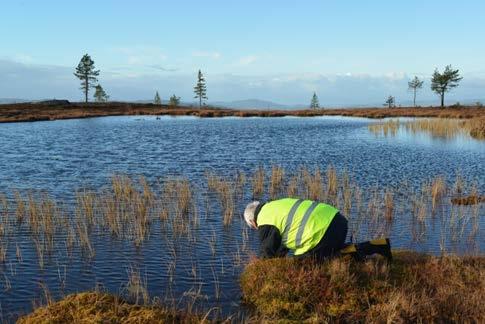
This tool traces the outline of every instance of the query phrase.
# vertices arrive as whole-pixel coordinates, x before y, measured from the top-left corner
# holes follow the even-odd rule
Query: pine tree
[[[81,80],[81,85],[80,89],[84,91],[85,97],[85,102],[88,103],[88,96],[90,87],[94,86],[97,82],[97,78],[96,78],[99,74],[100,70],[95,70],[94,62],[88,54],[85,54],[81,59],[75,71],[74,75]]]
[[[104,90],[100,84],[99,84],[95,86],[95,90],[94,97],[96,102],[107,102],[109,99],[109,97]]]
[[[169,106],[172,107],[177,107],[180,103],[180,97],[178,97],[174,94],[170,97],[169,102]]]
[[[199,109],[200,109],[202,105],[202,101],[208,99],[206,93],[207,91],[205,79],[200,69],[198,72],[198,80],[196,85],[194,88],[195,97],[193,98],[199,99]]]
[[[162,104],[161,99],[157,90],[154,98],[154,104],[156,105],[160,105]]]
[[[318,109],[320,108],[319,104],[319,100],[315,92],[314,93],[311,100],[310,108],[313,109]]]
[[[459,74],[459,70],[453,70],[451,65],[447,65],[443,73],[439,73],[438,68],[434,71],[431,82],[431,89],[439,95],[441,99],[441,107],[444,108],[444,99],[445,93],[450,91],[453,88],[457,87],[462,79]]]
[[[396,107],[395,106],[395,98],[393,96],[389,96],[386,101],[385,100],[384,106],[388,106],[388,108]]]
[[[414,79],[408,82],[408,88],[413,91],[413,104],[415,108],[416,106],[416,96],[417,90],[422,88],[424,81],[422,81],[416,76],[415,75]]]

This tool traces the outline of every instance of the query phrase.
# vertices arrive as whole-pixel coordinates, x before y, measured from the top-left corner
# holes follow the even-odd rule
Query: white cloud
[[[196,51],[192,53],[193,58],[194,57],[204,58],[208,58],[216,60],[220,59],[222,55],[218,52],[212,52],[200,51]]]
[[[17,62],[28,64],[33,63],[34,60],[33,60],[32,56],[26,54],[20,53],[14,56],[14,60]]]
[[[118,47],[113,50],[119,54],[124,55],[124,60],[126,64],[132,65],[151,64],[167,60],[168,56],[165,54],[164,50],[156,46],[138,45],[137,46],[125,47]]]
[[[368,105],[380,105],[389,94],[395,96],[399,104],[410,103],[412,98],[407,89],[407,81],[411,76],[399,73],[377,76],[362,74],[325,75],[316,73],[256,75],[212,74],[208,80],[208,94],[212,101],[228,101],[252,98],[268,100],[285,104],[306,104],[315,90],[323,106]],[[23,98],[28,99],[63,98],[74,100],[82,100],[82,94],[79,90],[79,81],[72,74],[74,67],[51,66],[19,63],[12,60],[0,60],[0,98]],[[155,90],[159,90],[161,96],[165,98],[174,93],[186,101],[192,101],[195,79],[193,74],[176,71],[169,73],[162,73],[153,67],[143,69],[141,64],[139,69],[125,69],[101,70],[99,80],[113,100],[139,100],[152,98]],[[479,78],[465,75],[459,87],[446,96],[448,103],[484,100],[485,77]],[[418,95],[418,103],[425,105],[437,102],[437,97],[429,88],[429,79],[425,79],[426,83]]]
[[[258,60],[258,57],[254,55],[251,55],[243,57],[238,60],[238,65],[248,65],[252,64]]]

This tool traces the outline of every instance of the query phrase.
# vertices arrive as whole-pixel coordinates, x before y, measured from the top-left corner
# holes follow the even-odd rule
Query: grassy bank
[[[477,107],[452,107],[444,109],[435,107],[429,108],[369,108],[347,109],[301,110],[248,110],[205,108],[183,107],[171,108],[166,105],[123,103],[92,103],[88,104],[76,103],[65,103],[61,102],[52,104],[30,103],[0,105],[0,122],[40,121],[47,120],[70,119],[109,116],[138,115],[160,115],[183,116],[214,117],[224,117],[228,116],[247,117],[320,116],[337,116],[335,115],[374,118],[397,117],[430,117],[453,118],[468,118],[485,117],[485,109]]]
[[[390,267],[382,260],[371,260],[364,263],[356,263],[348,259],[337,259],[319,266],[310,262],[299,263],[289,258],[268,260],[254,260],[246,268],[241,279],[244,301],[253,306],[260,320],[272,320],[326,322],[371,322],[375,323],[406,322],[438,323],[449,322],[485,322],[485,305],[482,299],[485,294],[485,257],[437,257],[408,252],[396,253],[394,262]]]
[[[143,306],[131,304],[124,301],[117,296],[104,293],[90,292],[72,294],[57,302],[53,302],[46,306],[38,308],[30,314],[20,318],[17,322],[22,324],[53,323],[199,323],[204,322],[204,318],[193,315],[180,312],[160,306]]]
[[[445,322],[483,322],[485,318],[485,304],[481,301],[485,291],[485,257],[459,257],[453,256],[437,257],[409,252],[397,252],[394,263],[389,267],[382,259],[369,260],[365,263],[356,263],[347,258],[334,260],[320,265],[308,261],[299,262],[289,258],[267,260],[255,259],[248,264],[241,278],[243,300],[250,307],[247,322],[371,322],[375,323],[410,322],[440,323]],[[92,323],[199,323],[208,322],[209,314],[201,315],[186,313],[158,305],[136,305],[127,303],[115,295],[93,292],[71,294],[57,302],[52,302],[19,319],[17,323]]]

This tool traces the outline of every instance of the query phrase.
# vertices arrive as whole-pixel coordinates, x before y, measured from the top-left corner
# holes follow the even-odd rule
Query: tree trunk
[[[86,75],[85,82],[85,103],[88,103],[88,78]]]
[[[201,109],[201,99],[202,101],[201,95],[199,95],[199,109]]]
[[[441,95],[441,108],[444,108],[444,92],[442,92]]]
[[[416,106],[416,87],[414,90],[414,97],[413,102],[415,108]]]

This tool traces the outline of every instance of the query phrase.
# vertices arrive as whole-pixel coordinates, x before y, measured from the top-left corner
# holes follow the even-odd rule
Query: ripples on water
[[[418,188],[423,182],[441,174],[453,181],[458,171],[468,182],[475,181],[480,193],[485,193],[485,144],[471,139],[444,140],[400,133],[395,137],[376,137],[368,131],[367,125],[373,122],[366,119],[330,117],[302,118],[227,118],[207,119],[162,117],[160,121],[153,117],[110,117],[89,119],[0,125],[0,192],[35,190],[44,190],[57,200],[72,202],[77,188],[91,188],[96,191],[106,187],[112,173],[124,173],[135,176],[144,175],[152,184],[168,176],[184,176],[196,185],[203,186],[207,169],[222,175],[233,175],[237,169],[250,174],[259,166],[280,165],[292,173],[301,165],[324,170],[331,164],[338,170],[347,169],[364,191],[374,187],[398,187],[406,178],[411,187]],[[58,247],[46,260],[44,269],[39,268],[36,251],[26,230],[18,230],[7,246],[7,262],[0,266],[0,288],[11,288],[0,291],[0,304],[4,319],[31,310],[32,299],[39,299],[45,286],[56,298],[65,293],[92,289],[97,286],[112,292],[123,292],[131,268],[138,269],[147,282],[150,294],[169,301],[188,303],[194,301],[206,308],[218,305],[227,314],[238,312],[239,302],[238,278],[241,270],[235,259],[242,243],[243,225],[239,217],[243,206],[251,198],[247,195],[237,203],[235,222],[226,229],[216,210],[210,215],[201,215],[202,219],[191,240],[177,238],[161,228],[159,223],[153,225],[149,239],[138,249],[133,243],[104,234],[93,235],[92,240],[96,255],[90,260],[82,257],[80,249],[74,249],[71,256],[67,256],[65,247]],[[437,239],[432,241],[434,245],[413,245],[409,244],[410,228],[396,226],[392,231],[395,246],[437,252]],[[483,253],[483,211],[481,206],[480,212],[479,250]],[[257,251],[256,234],[249,231],[249,251]],[[22,263],[16,261],[16,243],[22,252]],[[215,236],[215,255],[211,250],[207,241]],[[173,263],[174,249],[177,261]]]

